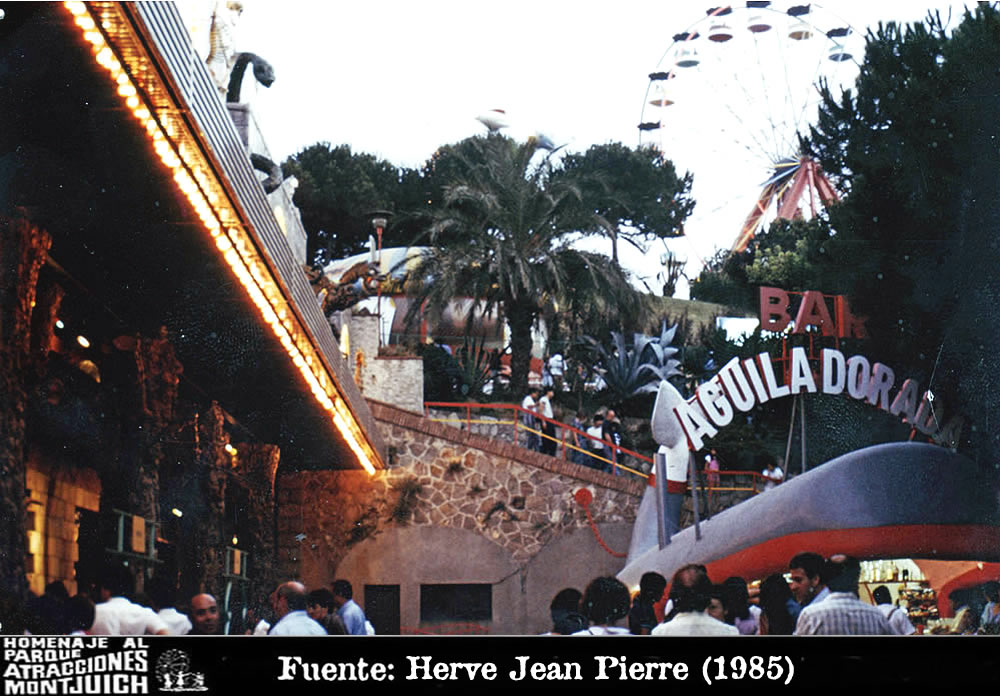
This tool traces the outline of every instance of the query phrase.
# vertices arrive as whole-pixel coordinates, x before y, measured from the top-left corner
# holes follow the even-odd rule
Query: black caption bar
[[[3,636],[0,694],[206,694],[261,690],[273,694],[388,687],[468,693],[468,688],[507,690],[530,687],[555,691],[577,689],[582,686],[638,689],[794,686],[920,683],[926,687],[1000,683],[1000,642],[992,637],[790,638],[520,637],[373,637],[283,638],[259,637],[177,638],[35,637]]]

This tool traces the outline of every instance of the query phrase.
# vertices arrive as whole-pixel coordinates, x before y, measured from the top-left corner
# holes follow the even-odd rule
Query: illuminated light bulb
[[[113,53],[109,47],[105,47],[99,51],[96,57],[97,61],[103,66],[109,66],[113,57]]]
[[[154,141],[159,142],[164,139],[164,133],[158,129],[154,131],[152,136]]]
[[[234,535],[232,538],[232,545],[235,546],[238,544],[238,540],[237,536]]]
[[[65,324],[61,321],[63,320],[56,320],[55,324],[56,328],[61,329],[65,328]]]
[[[179,518],[180,518],[184,515],[183,514],[181,510],[175,507],[176,508],[172,508],[171,513],[175,516]]]
[[[130,84],[125,84],[127,85],[122,85],[118,88],[118,92],[120,96],[127,98],[133,96],[137,94],[135,87]]]
[[[104,40],[102,35],[97,31],[88,31],[84,33],[84,38],[96,48],[104,44]]]
[[[238,258],[236,253],[231,247],[224,252],[224,258],[232,267],[238,271],[237,266],[238,262]]]
[[[79,345],[84,348],[89,348],[91,344],[89,340],[85,337],[79,334],[76,339]]]
[[[226,443],[224,447],[225,451],[234,457],[238,453],[237,449],[230,443]]]
[[[84,2],[74,1],[64,1],[64,6],[68,8],[71,13],[78,16],[86,12],[86,8]]]
[[[121,73],[116,79],[117,84],[123,86],[129,83],[129,78],[127,74]]]
[[[93,19],[86,15],[79,15],[76,19],[76,24],[82,28],[86,31],[90,31],[95,29],[96,25]]]
[[[139,101],[138,97],[134,96],[127,97],[126,103],[129,108],[134,109],[139,106]]]

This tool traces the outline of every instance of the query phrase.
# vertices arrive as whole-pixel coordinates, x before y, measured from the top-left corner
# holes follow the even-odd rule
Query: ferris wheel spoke
[[[756,72],[760,79],[760,90],[765,102],[765,110],[767,113],[767,120],[771,136],[771,145],[772,149],[770,153],[773,157],[779,149],[778,143],[781,138],[778,127],[777,118],[772,110],[770,95],[767,84],[765,81],[766,71],[761,58],[761,48],[760,41],[755,34],[752,38],[754,46],[755,61],[757,68]]]

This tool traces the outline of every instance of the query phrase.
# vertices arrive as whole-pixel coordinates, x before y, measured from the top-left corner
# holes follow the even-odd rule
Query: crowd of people
[[[744,578],[734,576],[713,584],[704,565],[688,564],[676,571],[669,583],[659,572],[645,572],[634,599],[625,585],[614,577],[597,577],[582,591],[567,587],[556,594],[550,605],[552,629],[544,635],[642,635],[667,636],[810,635],[910,635],[920,632],[884,584],[873,589],[873,605],[859,599],[860,561],[845,555],[826,557],[805,551],[790,558],[786,573],[771,574],[751,590]],[[108,565],[90,593],[69,597],[62,582],[51,582],[42,596],[33,598],[25,608],[24,633],[58,635],[221,635],[225,633],[266,636],[374,635],[374,631],[362,608],[354,601],[352,584],[344,578],[311,590],[297,580],[280,583],[270,594],[266,607],[250,611],[242,622],[227,622],[215,596],[207,593],[194,594],[180,610],[167,583],[152,578],[143,593],[133,593],[134,581],[126,566]],[[986,603],[982,611],[960,608],[951,633],[1000,634],[1000,583],[988,582],[984,590]],[[21,632],[13,622],[4,628]]]
[[[712,582],[704,565],[690,564],[678,569],[670,582],[656,571],[642,575],[639,591],[632,599],[625,585],[613,577],[598,577],[582,593],[570,587],[558,592],[550,605],[552,630],[545,635],[575,635],[733,636],[744,635],[911,635],[917,632],[905,608],[893,603],[889,589],[883,585],[873,591],[874,606],[859,599],[860,561],[842,554],[825,558],[810,551],[797,554],[788,562],[788,581],[784,574],[771,574],[760,583],[752,599],[748,583],[741,577],[731,577],[718,584]],[[989,583],[986,590],[987,606],[983,611],[980,632],[989,633],[989,620],[1000,624],[1000,585]],[[965,632],[956,620],[956,632]]]
[[[30,599],[22,614],[23,631],[27,633],[53,635],[221,635],[226,632],[225,618],[216,598],[207,592],[191,596],[182,612],[177,605],[169,583],[154,577],[146,583],[145,592],[134,592],[134,579],[128,568],[120,564],[108,564],[92,590],[70,597],[63,582],[50,582],[43,595]],[[230,634],[237,625],[245,627],[239,633],[250,635],[293,636],[348,635],[373,635],[374,631],[363,610],[353,599],[353,589],[349,580],[337,579],[330,586],[308,590],[302,582],[292,581],[282,582],[271,593],[265,605],[249,611],[243,621],[229,623]]]
[[[614,410],[609,408],[601,412],[595,413],[589,421],[582,410],[574,414],[569,429],[564,435],[566,446],[566,458],[575,463],[609,473],[622,474],[616,464],[622,463],[620,449],[624,444],[622,424]],[[522,421],[526,428],[525,447],[555,457],[562,441],[557,435],[552,406],[555,390],[551,387],[541,389],[536,387],[531,389],[521,402]]]

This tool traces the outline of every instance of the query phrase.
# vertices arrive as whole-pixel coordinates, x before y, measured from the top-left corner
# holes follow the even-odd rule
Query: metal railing
[[[624,472],[648,480],[651,475],[622,462],[629,456],[641,462],[647,462],[652,470],[652,459],[648,456],[595,437],[573,426],[544,417],[517,404],[461,402],[425,402],[425,415],[430,421],[463,426],[466,431],[473,432],[473,427],[478,425],[508,427],[512,428],[513,442],[518,445],[518,434],[522,432],[537,437],[539,441],[548,440],[556,443],[559,458],[578,462],[588,461],[572,459],[572,452],[577,452],[600,465],[590,467],[615,473]],[[701,468],[698,472],[704,490],[710,494],[718,492],[750,492],[755,494],[763,491],[766,479],[759,471],[709,471]],[[551,423],[560,434],[554,437],[532,424],[534,422]],[[431,414],[432,409],[456,411],[456,417],[436,417]],[[749,486],[737,480],[739,478],[750,478]],[[491,417],[484,417],[484,412],[498,414]],[[726,479],[733,482],[729,485],[722,485]],[[610,451],[610,458],[601,453]]]
[[[639,461],[648,463],[651,470],[653,461],[650,457],[590,435],[584,431],[567,424],[546,417],[515,404],[490,404],[443,402],[425,402],[425,416],[434,422],[465,424],[466,431],[470,431],[473,425],[483,424],[513,426],[513,442],[518,445],[518,432],[537,437],[539,442],[550,441],[556,444],[559,458],[580,463],[590,460],[599,462],[599,466],[583,464],[592,468],[604,470],[616,475],[623,472],[648,480],[649,474],[625,464],[626,457],[632,457]],[[465,418],[433,418],[429,412],[433,409],[456,409],[464,412]],[[498,412],[511,415],[507,418],[485,419],[472,417],[472,410]],[[534,424],[548,422],[559,435],[554,437]],[[575,460],[572,452],[580,453]],[[589,441],[590,446],[580,446]]]

